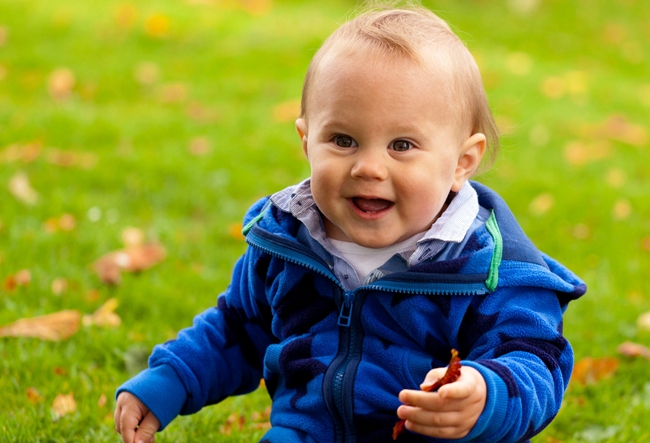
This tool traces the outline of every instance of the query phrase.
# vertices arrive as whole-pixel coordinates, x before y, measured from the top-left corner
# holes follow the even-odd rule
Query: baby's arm
[[[461,375],[457,381],[443,386],[436,392],[429,392],[413,390],[402,390],[398,398],[406,404],[399,407],[397,412],[399,417],[406,420],[406,429],[431,437],[449,439],[458,439],[467,435],[476,423],[485,406],[487,389],[485,381],[479,371],[469,366],[462,366]],[[420,387],[431,385],[445,374],[445,368],[438,368],[430,371]]]
[[[152,412],[135,396],[127,392],[123,392],[118,395],[114,417],[117,432],[121,434],[124,443],[153,443],[155,439],[154,435],[160,427],[160,422]]]

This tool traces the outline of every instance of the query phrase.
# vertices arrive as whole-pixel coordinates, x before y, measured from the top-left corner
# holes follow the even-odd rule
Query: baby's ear
[[[486,136],[481,133],[475,133],[466,140],[461,148],[457,166],[455,171],[453,184],[451,190],[458,193],[462,188],[466,180],[468,180],[475,172],[478,169],[486,148]]]
[[[302,148],[307,158],[309,158],[307,146],[307,124],[305,118],[300,118],[296,120],[296,129],[299,136],[301,140]]]

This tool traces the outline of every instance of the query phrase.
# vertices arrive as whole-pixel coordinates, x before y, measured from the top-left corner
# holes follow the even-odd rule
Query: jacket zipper
[[[335,424],[335,442],[356,442],[356,434],[353,424],[352,388],[357,367],[361,359],[361,347],[363,339],[363,331],[357,319],[361,310],[354,303],[359,291],[378,291],[410,294],[457,295],[466,296],[484,294],[489,292],[483,282],[422,283],[408,282],[409,288],[405,288],[404,283],[388,280],[377,281],[348,292],[342,286],[337,278],[319,257],[294,246],[288,241],[268,237],[260,233],[253,227],[245,238],[248,243],[266,253],[307,268],[331,280],[338,289],[338,298],[341,304],[338,320],[338,324],[340,328],[339,351],[325,375],[323,390],[327,407]]]

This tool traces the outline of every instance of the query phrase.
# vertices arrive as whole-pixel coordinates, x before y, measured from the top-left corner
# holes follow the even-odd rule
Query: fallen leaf
[[[301,110],[301,104],[300,100],[291,100],[284,102],[280,103],[274,106],[272,112],[274,121],[279,122],[293,122],[300,116]]]
[[[639,329],[646,331],[650,331],[650,312],[645,312],[638,317],[637,321],[637,325]]]
[[[56,100],[64,100],[69,97],[75,84],[75,77],[73,73],[69,68],[61,67],[54,70],[50,75],[48,81],[48,91],[51,97]]]
[[[548,212],[555,204],[555,200],[553,196],[549,193],[542,193],[533,199],[530,204],[529,207],[530,212],[536,216],[540,216]]]
[[[59,217],[51,218],[45,221],[44,228],[47,232],[52,233],[59,231],[72,231],[76,226],[76,221],[75,217],[70,214],[64,214]]]
[[[105,407],[103,406],[105,406],[107,402],[107,398],[105,394],[103,393],[102,393],[98,400],[97,404],[100,409]]]
[[[272,0],[239,0],[239,4],[248,12],[253,15],[257,16],[266,14],[271,10],[272,6]]]
[[[137,16],[137,10],[133,5],[129,4],[120,4],[116,9],[114,15],[116,21],[119,26],[123,28],[131,28],[134,24],[136,20]]]
[[[57,341],[66,339],[73,335],[78,331],[81,321],[81,314],[75,310],[65,310],[55,313],[36,317],[20,319],[6,326],[0,327],[0,337],[31,337],[46,340]]]
[[[23,172],[18,172],[12,176],[9,183],[9,191],[20,201],[29,205],[33,205],[37,203],[39,197],[37,192],[31,186],[28,176]]]
[[[583,240],[588,238],[590,234],[590,230],[588,226],[587,225],[583,223],[578,223],[580,224],[575,225],[572,232],[575,238]]]
[[[242,224],[240,223],[231,223],[228,228],[228,233],[230,237],[236,240],[244,240],[245,238],[242,232]]]
[[[44,399],[37,389],[33,387],[30,387],[26,389],[26,395],[29,402],[34,404],[42,402]]]
[[[520,75],[521,76],[530,73],[532,66],[532,61],[531,57],[527,54],[523,52],[513,52],[507,56],[505,64],[509,71],[516,75]]]
[[[161,86],[159,91],[160,101],[164,103],[178,103],[186,100],[187,96],[187,86],[183,83],[177,82],[175,83],[169,83]]]
[[[622,43],[626,37],[626,28],[618,23],[609,23],[604,26],[603,32],[603,40],[607,43],[613,45],[618,45]]]
[[[0,153],[0,162],[13,163],[11,162],[21,161],[25,163],[31,163],[40,157],[42,149],[40,142],[32,142],[34,143],[22,144],[14,144],[10,145],[1,152]]]
[[[594,358],[590,357],[585,357],[575,363],[573,373],[570,380],[584,385],[597,383],[606,378],[613,376],[616,372],[619,365],[619,360],[613,357]]]
[[[119,305],[117,298],[112,298],[107,301],[91,315],[83,315],[83,322],[84,326],[91,326],[91,325],[103,327],[118,327],[121,323],[121,319],[114,311]]]
[[[627,341],[618,346],[617,351],[621,354],[630,357],[643,357],[650,360],[650,349],[643,345]]]
[[[72,393],[64,395],[65,394],[59,394],[54,400],[51,408],[52,416],[55,421],[60,419],[64,416],[76,412],[77,406]]]
[[[606,181],[609,186],[615,189],[619,189],[623,187],[627,181],[627,177],[624,171],[618,168],[611,168],[607,173],[606,177]]]
[[[66,150],[61,150],[50,148],[46,154],[46,161],[51,164],[66,168],[77,167],[88,170],[96,166],[98,160],[95,154],[87,152],[77,152]]]
[[[67,290],[68,286],[68,284],[66,280],[62,278],[57,278],[53,280],[51,285],[51,289],[54,295],[60,296],[61,294]]]
[[[141,246],[144,242],[144,237],[145,239],[144,233],[141,229],[133,227],[126,227],[122,232],[122,240],[125,246]]]
[[[188,150],[192,155],[198,156],[202,156],[208,154],[211,148],[210,140],[206,137],[196,137],[191,140],[189,145]]]
[[[121,279],[121,271],[134,272],[139,272],[148,269],[163,260],[166,254],[165,250],[161,245],[154,243],[149,243],[140,245],[128,246],[124,249],[111,252],[103,256],[92,265],[102,281],[108,284],[118,284]]]
[[[558,99],[562,97],[566,92],[566,86],[562,77],[552,76],[547,78],[542,82],[541,86],[541,90],[543,94],[549,98],[554,99]]]
[[[146,18],[145,24],[145,31],[149,36],[157,38],[161,38],[167,35],[169,31],[170,27],[170,18],[163,14],[157,13]]]
[[[138,83],[144,86],[150,86],[157,83],[160,78],[160,70],[157,64],[150,62],[140,62],[134,70],[134,77]]]
[[[595,140],[591,141],[573,141],[566,144],[564,151],[564,156],[568,163],[575,166],[580,166],[588,162],[604,159],[610,157],[612,152],[611,145],[607,140]]]
[[[31,274],[29,270],[25,269],[19,271],[15,274],[8,276],[5,280],[2,287],[6,290],[11,291],[15,290],[19,286],[27,286],[31,281]]]
[[[628,199],[621,198],[615,202],[614,206],[612,210],[612,215],[615,220],[621,221],[627,219],[631,215],[632,211],[632,206]]]

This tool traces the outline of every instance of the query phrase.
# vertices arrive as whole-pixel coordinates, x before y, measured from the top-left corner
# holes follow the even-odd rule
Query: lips
[[[393,206],[393,202],[386,200],[378,198],[371,198],[355,197],[351,199],[354,206],[361,211],[365,213],[372,214],[379,213],[389,209]]]

